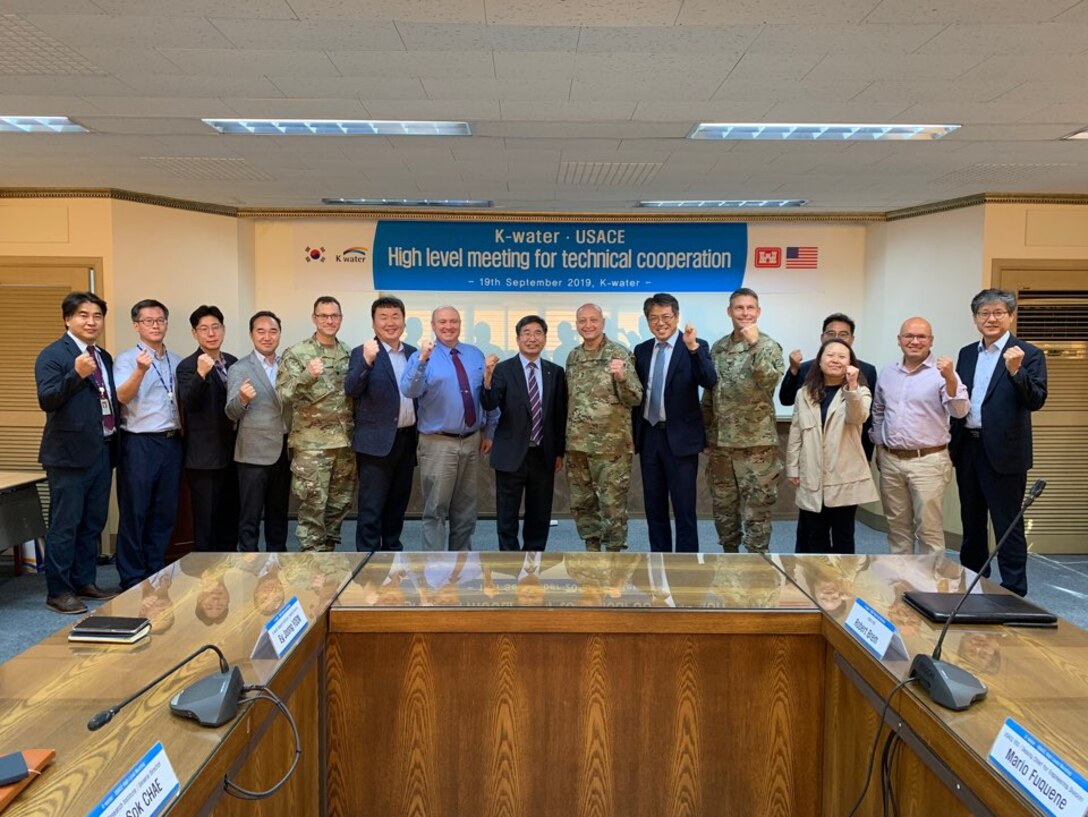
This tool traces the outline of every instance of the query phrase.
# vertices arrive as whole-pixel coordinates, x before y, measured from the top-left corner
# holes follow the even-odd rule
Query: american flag
[[[816,269],[818,265],[818,248],[814,246],[792,246],[786,248],[786,258],[785,265],[786,269]]]

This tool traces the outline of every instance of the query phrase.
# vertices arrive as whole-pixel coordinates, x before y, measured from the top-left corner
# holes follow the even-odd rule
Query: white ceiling
[[[0,134],[0,187],[111,187],[228,205],[315,208],[323,197],[491,198],[503,210],[629,211],[638,199],[805,198],[813,211],[883,211],[984,192],[1088,193],[1088,143],[1059,140],[1088,124],[1088,0],[0,0],[0,115],[68,115],[93,131],[84,135]],[[684,135],[698,121],[961,123],[962,129],[937,142],[759,143],[690,141]],[[470,138],[221,136],[200,122],[200,117],[468,119],[476,134]]]

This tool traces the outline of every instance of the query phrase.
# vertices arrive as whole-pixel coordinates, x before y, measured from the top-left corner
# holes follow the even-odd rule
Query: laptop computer
[[[1013,594],[970,594],[955,618],[957,622],[977,624],[1012,624],[1038,626],[1057,626],[1057,616]],[[945,623],[963,596],[958,593],[947,593],[908,591],[903,596],[907,603],[930,620],[939,623]]]

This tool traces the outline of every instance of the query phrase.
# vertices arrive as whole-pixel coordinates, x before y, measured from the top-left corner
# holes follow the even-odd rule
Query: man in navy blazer
[[[550,528],[555,473],[562,467],[565,450],[568,395],[564,368],[541,357],[547,342],[547,324],[541,316],[528,315],[516,323],[516,336],[519,354],[501,362],[493,354],[486,359],[481,404],[488,411],[500,410],[490,458],[496,481],[496,523],[500,550],[544,551]],[[521,537],[524,547],[519,547],[518,518],[524,496],[525,511]]]
[[[384,295],[372,302],[371,313],[375,336],[352,351],[345,381],[345,393],[357,401],[352,447],[356,454],[359,480],[356,551],[403,551],[401,539],[405,513],[410,499],[418,438],[415,401],[402,395],[399,385],[409,358],[417,349],[401,341],[405,326],[405,305],[399,298]]]
[[[62,301],[62,315],[68,332],[39,353],[35,366],[38,402],[47,415],[40,448],[40,460],[46,470],[50,495],[50,517],[46,540],[45,565],[48,608],[60,613],[79,614],[88,611],[82,599],[105,599],[115,595],[96,586],[96,565],[99,542],[107,518],[117,437],[118,406],[110,354],[96,345],[103,330],[107,304],[91,292],[71,292]]]
[[[185,466],[190,489],[195,551],[237,551],[239,509],[237,474],[234,466],[235,424],[226,414],[228,369],[238,361],[236,357],[222,351],[225,329],[223,314],[217,306],[201,305],[190,314],[190,324],[199,348],[179,363],[177,369],[178,394],[185,416]]]
[[[712,388],[719,378],[710,357],[707,342],[697,338],[695,328],[688,323],[682,334],[679,330],[679,303],[672,294],[658,293],[644,301],[644,312],[654,338],[637,345],[634,350],[636,372],[643,386],[643,402],[633,413],[635,451],[639,453],[650,548],[654,551],[670,552],[674,549],[669,515],[669,503],[671,498],[676,528],[676,551],[681,552],[698,552],[696,486],[699,454],[707,445],[699,388]]]
[[[1012,523],[1025,495],[1027,472],[1033,464],[1031,412],[1041,409],[1047,397],[1046,361],[1040,349],[1010,334],[1016,306],[1015,296],[1005,290],[985,289],[972,298],[971,309],[982,340],[960,350],[956,370],[970,393],[971,407],[967,418],[953,421],[950,453],[955,466],[963,531],[960,563],[977,572],[988,557],[987,511],[998,539]],[[1002,586],[1022,596],[1027,594],[1027,547],[1023,521],[1019,519],[998,556]]]

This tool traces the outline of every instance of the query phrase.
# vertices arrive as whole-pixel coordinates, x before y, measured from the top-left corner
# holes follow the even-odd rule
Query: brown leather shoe
[[[46,606],[52,610],[59,613],[72,615],[86,613],[88,608],[71,593],[66,592],[54,597],[47,597]]]
[[[76,590],[75,594],[78,598],[98,600],[106,600],[115,597],[121,591],[117,590],[104,590],[92,583]]]

